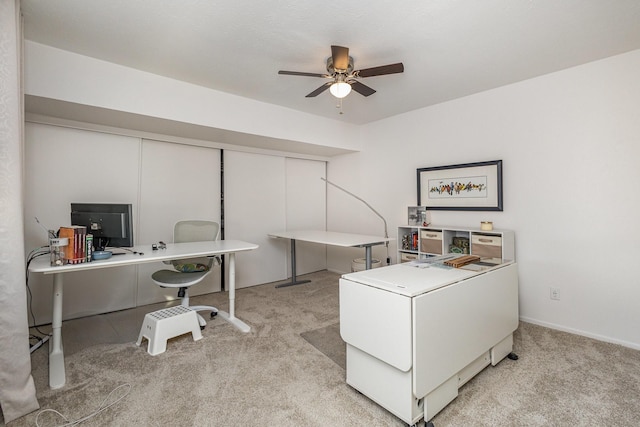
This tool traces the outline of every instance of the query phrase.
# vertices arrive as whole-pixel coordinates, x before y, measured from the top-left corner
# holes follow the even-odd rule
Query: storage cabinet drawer
[[[471,248],[471,252],[473,255],[477,255],[481,257],[498,258],[502,258],[502,239],[500,236],[479,234],[473,234],[472,237]]]
[[[421,252],[442,255],[442,231],[421,230],[420,239],[420,248]]]
[[[409,253],[401,253],[400,261],[401,263],[408,262],[418,259],[418,255],[417,254]]]

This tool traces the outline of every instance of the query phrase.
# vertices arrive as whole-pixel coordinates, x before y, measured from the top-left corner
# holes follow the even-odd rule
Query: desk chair
[[[181,305],[190,308],[195,311],[211,311],[211,319],[217,315],[218,309],[212,306],[189,306],[188,288],[202,281],[212,270],[215,261],[220,264],[220,257],[204,257],[206,258],[184,259],[165,262],[173,265],[174,269],[157,271],[150,276],[154,282],[161,287],[170,288],[178,288],[178,295],[181,299]],[[196,220],[178,221],[174,227],[174,243],[219,240],[220,228],[218,222]],[[206,326],[206,320],[198,313],[198,320],[201,330]]]

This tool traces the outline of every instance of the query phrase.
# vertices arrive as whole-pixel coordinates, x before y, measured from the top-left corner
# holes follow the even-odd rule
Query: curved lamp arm
[[[321,180],[325,181],[326,183],[331,185],[335,187],[353,197],[365,204],[365,205],[379,217],[381,218],[384,224],[384,237],[388,239],[388,234],[387,223],[384,217],[378,212],[368,203],[366,201],[345,189],[334,183],[322,177],[321,176]],[[388,253],[388,249],[389,243],[388,241],[384,243],[387,248],[387,263],[390,264],[390,259]]]

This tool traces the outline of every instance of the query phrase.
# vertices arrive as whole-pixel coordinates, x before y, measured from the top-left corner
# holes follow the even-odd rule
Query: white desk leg
[[[223,311],[219,311],[218,315],[229,322],[241,331],[246,333],[250,331],[250,327],[245,323],[239,319],[235,317],[235,253],[229,253],[229,273],[228,271],[229,278],[229,314]]]
[[[63,273],[56,273],[53,277],[53,298],[52,321],[52,337],[49,348],[49,384],[52,389],[62,388],[65,384],[65,372],[64,355],[62,345],[62,338],[61,334],[62,320],[63,288]]]

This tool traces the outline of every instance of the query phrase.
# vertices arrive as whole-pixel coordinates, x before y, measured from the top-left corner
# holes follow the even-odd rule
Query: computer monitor
[[[87,227],[87,232],[93,235],[94,246],[96,250],[103,250],[107,247],[131,247],[134,245],[133,236],[133,227],[132,204],[83,203],[71,203],[71,224],[83,226]]]

